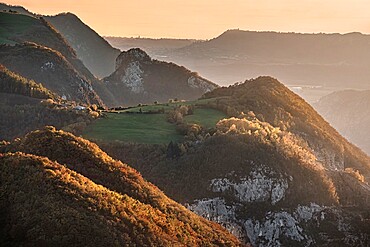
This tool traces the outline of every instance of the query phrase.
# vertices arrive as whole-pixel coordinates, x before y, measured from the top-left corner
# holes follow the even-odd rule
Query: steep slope
[[[59,32],[58,32],[42,17],[36,17],[12,13],[8,13],[0,12],[1,29],[0,36],[0,42],[3,44],[19,44],[25,42],[32,42],[52,49],[61,53],[65,58],[88,84],[92,86],[94,91],[108,104],[115,101],[107,90],[104,85],[94,77],[91,73],[77,57],[75,52],[69,45]],[[32,63],[28,65],[32,68]]]
[[[48,89],[53,91],[68,100],[73,100],[88,104],[96,104],[101,105],[103,104],[99,97],[93,89],[89,81],[74,69],[74,68],[64,56],[59,52],[43,46],[38,45],[34,43],[23,43],[25,44],[7,45],[0,45],[0,62],[11,70],[16,72],[25,77],[42,83]]]
[[[78,131],[99,115],[94,109],[76,110],[74,103],[63,100],[57,95],[33,80],[29,80],[15,73],[10,71],[0,64],[0,140],[11,140],[17,137],[20,137],[32,130],[36,128],[41,128],[48,125],[53,125],[59,128],[64,128],[70,131]]]
[[[214,81],[222,85],[228,85],[237,81],[242,81],[246,78],[252,78],[262,75],[271,75],[282,80],[289,85],[313,85],[325,87],[350,88],[369,89],[370,73],[367,69],[370,59],[370,35],[358,33],[338,34],[307,34],[293,33],[261,32],[237,30],[228,30],[219,36],[208,41],[195,43],[189,46],[167,53],[167,60],[182,64],[190,69],[195,70]]]
[[[152,59],[142,50],[137,48],[129,50],[120,54],[116,61],[116,71],[111,75],[103,79],[104,82],[120,104],[125,105],[144,103],[152,103],[155,101],[166,102],[170,99],[176,98],[189,100],[198,98],[205,92],[213,90],[217,85],[184,68],[172,63],[163,62]]]
[[[215,108],[220,108],[231,116],[235,116],[241,112],[245,112],[253,111],[258,118],[282,129],[290,131],[303,139],[314,152],[318,159],[324,163],[327,169],[334,170],[342,170],[350,167],[361,170],[370,180],[370,158],[358,148],[350,143],[344,138],[332,127],[306,102],[301,98],[275,79],[270,77],[260,77],[256,79],[249,80],[242,84],[238,84],[225,88],[220,88],[204,95],[204,98],[218,98],[213,102]]]
[[[63,13],[53,16],[43,16],[48,22],[52,24],[55,29],[67,40],[69,45],[76,51],[77,56],[93,74],[99,77],[104,77],[110,75],[114,70],[116,57],[119,55],[120,51],[114,48],[87,25],[80,20],[77,16],[71,13]],[[0,11],[6,11],[4,12],[15,11],[24,15],[28,15],[34,17],[39,17],[41,16],[33,13],[21,6],[14,6],[0,3]]]
[[[18,94],[34,98],[43,99],[55,99],[59,97],[35,81],[29,80],[14,73],[9,70],[4,66],[0,63],[0,93]]]
[[[1,151],[6,152],[24,151],[29,153],[43,155],[56,162],[52,162],[45,158],[18,153],[14,154],[9,153],[1,155],[2,170],[2,187],[2,207],[13,213],[2,215],[2,223],[6,225],[18,225],[23,231],[21,236],[14,236],[9,228],[5,228],[4,241],[11,236],[13,241],[38,241],[42,236],[47,243],[55,243],[59,244],[65,241],[70,244],[86,244],[82,241],[98,241],[91,244],[98,247],[101,240],[117,241],[119,245],[127,244],[148,245],[221,245],[234,246],[239,244],[235,237],[216,224],[203,219],[190,212],[164,195],[158,188],[144,180],[135,170],[124,164],[109,157],[94,144],[65,132],[50,127],[43,130],[32,132],[20,140],[4,146]],[[60,211],[56,209],[56,217],[51,217],[42,210],[54,212],[53,208],[61,207]],[[53,230],[60,235],[66,235],[63,239],[53,239]],[[35,231],[26,227],[31,220],[36,224]],[[69,211],[74,212],[73,222],[73,229],[69,225],[70,217]],[[83,234],[81,238],[74,236],[75,229]],[[13,170],[19,176],[9,176],[8,173]],[[14,189],[20,190],[20,196],[14,196]],[[27,203],[28,199],[37,203]],[[20,209],[13,212],[12,207]],[[103,236],[107,236],[98,240],[94,239]],[[41,224],[47,220],[49,224]],[[50,223],[56,227],[50,228]],[[36,194],[36,198],[29,195]],[[64,223],[70,227],[65,228]]]
[[[83,22],[75,15],[71,13],[65,13],[54,16],[45,16],[44,18],[48,21],[61,33],[76,52],[77,56],[94,75],[101,78],[109,75],[114,72],[115,66],[115,61],[120,52],[120,50],[114,48],[98,34]]]
[[[314,105],[315,109],[335,128],[345,137],[350,141],[357,145],[369,155],[370,153],[370,138],[364,132],[370,125],[370,91],[361,91],[347,90],[333,93],[322,98]]]

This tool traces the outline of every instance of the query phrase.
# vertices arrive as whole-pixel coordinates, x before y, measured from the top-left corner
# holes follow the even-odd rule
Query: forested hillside
[[[18,140],[0,147],[1,152],[0,157],[2,182],[1,187],[2,195],[1,199],[3,232],[0,239],[3,244],[83,244],[90,243],[95,246],[101,243],[112,245],[203,245],[236,246],[240,244],[235,237],[216,224],[208,221],[190,212],[164,195],[158,188],[144,180],[138,172],[126,165],[111,158],[100,150],[98,146],[86,140],[76,137],[71,134],[49,127],[43,130],[33,132]],[[14,176],[10,177],[10,170]],[[50,215],[44,212],[51,211]]]

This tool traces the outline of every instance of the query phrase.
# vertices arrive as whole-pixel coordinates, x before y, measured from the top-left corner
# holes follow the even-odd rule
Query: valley
[[[247,31],[231,29],[212,39],[128,38],[102,36],[83,21],[86,17],[67,12],[53,15],[32,12],[23,7],[0,3],[0,246],[257,246],[261,247],[300,246],[370,246],[370,165],[368,129],[369,125],[369,89],[368,53],[369,35],[358,33],[336,34],[313,34]],[[127,18],[131,9],[125,6],[119,16]],[[117,23],[112,21],[105,29],[113,28]]]

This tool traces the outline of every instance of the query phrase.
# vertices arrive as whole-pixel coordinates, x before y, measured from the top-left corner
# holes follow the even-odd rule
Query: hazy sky
[[[356,31],[370,34],[370,0],[252,0],[143,0],[10,0],[6,0],[5,3],[24,6],[31,11],[42,14],[56,14],[62,12],[71,12],[76,14],[87,24],[101,35],[122,36],[137,36],[158,38],[165,37],[210,39],[229,29],[239,28],[245,30],[285,31],[302,32],[336,32],[343,33]]]

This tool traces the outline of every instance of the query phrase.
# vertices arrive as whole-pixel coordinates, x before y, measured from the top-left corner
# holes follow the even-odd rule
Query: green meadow
[[[153,144],[168,143],[171,141],[177,142],[182,140],[183,136],[176,130],[176,125],[168,122],[166,118],[167,114],[149,114],[127,113],[127,111],[134,112],[139,112],[141,107],[142,112],[146,112],[150,110],[154,111],[162,108],[166,111],[173,108],[174,104],[168,105],[151,105],[132,108],[120,112],[112,113],[106,113],[106,117],[97,120],[85,129],[83,136],[89,139],[94,139],[106,141],[112,141],[117,140],[127,142]],[[225,118],[225,114],[217,110],[206,108],[196,108],[193,115],[189,115],[184,118],[185,122],[191,124],[195,123],[207,128],[214,127],[219,120]]]

